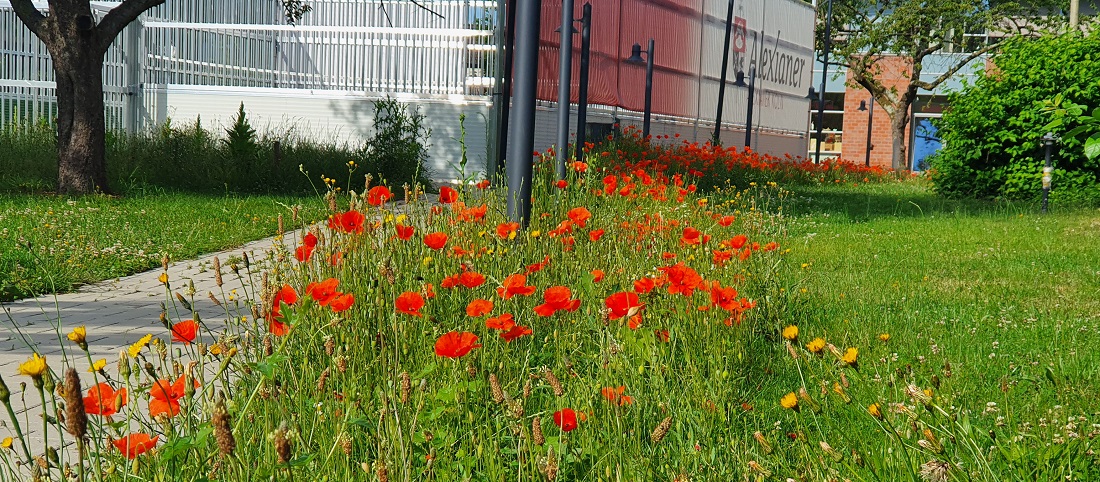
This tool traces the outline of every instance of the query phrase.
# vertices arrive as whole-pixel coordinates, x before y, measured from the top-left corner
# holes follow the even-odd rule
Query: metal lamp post
[[[818,108],[818,115],[816,139],[817,139],[814,163],[821,163],[820,155],[823,138],[824,110],[824,94],[826,91],[826,83],[828,67],[828,59],[831,48],[831,27],[833,0],[828,0],[827,13],[824,36],[824,46],[822,68],[822,75],[820,85],[820,97]]]
[[[538,47],[540,24],[541,0],[516,1],[516,20],[514,113],[515,133],[510,144],[506,160],[507,182],[507,214],[510,220],[519,223],[526,229],[530,221],[533,167],[532,154],[534,147],[534,138],[538,59]]]
[[[584,151],[587,133],[587,105],[591,40],[590,32],[592,8],[590,3],[585,3],[582,10],[581,27],[581,52],[579,77],[578,110],[577,118],[578,122],[575,152],[576,161],[584,162]]]
[[[725,90],[727,78],[728,62],[734,15],[734,0],[729,0],[725,28],[725,32],[722,63],[716,111],[714,131],[712,141],[712,145],[721,145],[720,133],[721,129]]]
[[[812,121],[813,115],[814,105],[813,103],[819,100],[818,95],[814,87],[810,86],[808,90],[808,94],[804,98],[810,101],[809,117],[808,126],[808,134],[812,140],[813,136],[814,138]]]
[[[745,148],[750,148],[751,144],[753,124],[754,97],[756,69],[754,65],[750,68],[749,81],[746,85],[744,72],[737,72],[735,86],[748,88],[748,99],[746,111],[746,127]]]
[[[556,169],[557,179],[562,180],[566,175],[566,161],[568,157],[569,125],[571,81],[572,51],[573,21],[574,0],[562,0],[561,25],[559,29],[560,35],[559,75],[558,98],[558,137],[556,157],[557,163]]]
[[[1042,204],[1042,213],[1047,213],[1048,209],[1048,202],[1052,181],[1052,170],[1051,159],[1052,149],[1056,139],[1053,133],[1047,132],[1041,139],[1045,147],[1045,165],[1043,169],[1042,184],[1043,191]]]
[[[861,101],[858,111],[869,111],[868,129],[866,145],[866,151],[865,166],[870,167],[870,158],[872,147],[872,138],[873,118],[874,100],[873,95],[870,100],[870,108],[868,108],[866,101]]]
[[[648,49],[645,53],[646,57],[643,61],[641,56],[643,53],[639,44],[635,43],[632,48],[632,55],[624,62],[632,64],[640,64],[645,63],[646,67],[645,98],[643,124],[643,139],[648,139],[650,131],[650,123],[652,104],[652,85],[654,58],[654,50],[655,42],[651,38],[648,43]]]

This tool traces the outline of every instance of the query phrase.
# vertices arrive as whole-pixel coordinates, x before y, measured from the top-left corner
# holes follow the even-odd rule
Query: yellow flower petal
[[[44,357],[40,357],[37,353],[33,353],[33,357],[19,366],[19,374],[29,376],[33,378],[40,378],[47,369],[46,358]]]
[[[100,359],[92,363],[88,371],[92,373],[100,371],[105,367],[107,362],[106,359]]]
[[[149,343],[152,338],[152,334],[147,334],[138,341],[133,344],[129,347],[128,352],[131,358],[137,357],[141,350]]]

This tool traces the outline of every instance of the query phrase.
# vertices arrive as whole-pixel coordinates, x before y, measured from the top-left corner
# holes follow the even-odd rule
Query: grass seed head
[[[79,440],[85,438],[87,431],[87,417],[81,396],[82,392],[79,376],[74,368],[70,368],[65,374],[64,396],[66,409],[65,417],[69,433]]]
[[[287,436],[288,431],[286,423],[284,421],[274,433],[274,445],[279,464],[286,464],[291,458],[291,443]]]
[[[411,390],[411,380],[410,376],[407,371],[403,371],[399,376],[401,384],[400,400],[402,404],[408,404],[410,398]]]
[[[539,417],[534,417],[532,420],[532,439],[534,443],[538,446],[542,446],[545,442],[545,438],[543,432],[542,433],[541,418]]]
[[[326,368],[319,377],[316,385],[318,392],[323,392],[325,388],[326,381],[330,374],[330,369]]]
[[[379,482],[389,482],[388,473],[387,467],[384,461],[380,460],[375,462],[375,471]]]
[[[215,281],[218,287],[221,287],[223,284],[223,280],[221,270],[221,265],[219,257],[215,256],[212,263],[212,269],[214,273]],[[212,293],[211,295],[212,299],[213,297]]]
[[[756,441],[760,446],[765,455],[771,454],[774,449],[773,448],[766,438],[760,431],[755,431],[753,436]]]
[[[324,339],[324,347],[326,354],[331,357],[334,353],[335,349],[335,339],[331,336],[326,336]]]
[[[489,375],[490,392],[494,402],[499,404],[504,401],[504,394],[498,378],[495,373]]]
[[[211,421],[219,450],[223,457],[232,457],[236,446],[235,439],[232,433],[230,418],[223,398],[219,398],[216,403]]]
[[[560,397],[564,396],[564,391],[563,387],[558,379],[550,369],[546,369],[544,373],[544,378],[551,387],[555,396]]]
[[[671,427],[672,417],[668,416],[660,422],[651,434],[651,441],[656,444],[662,441],[668,433]]]

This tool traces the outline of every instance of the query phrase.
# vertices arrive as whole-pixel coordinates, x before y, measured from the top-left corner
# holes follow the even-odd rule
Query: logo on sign
[[[742,53],[746,52],[747,46],[747,20],[738,16],[734,21],[733,29],[732,42],[733,52]]]

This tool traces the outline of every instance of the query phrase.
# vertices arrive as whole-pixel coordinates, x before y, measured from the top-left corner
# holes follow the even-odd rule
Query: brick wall
[[[850,70],[844,100],[843,133],[842,158],[854,162],[862,164],[866,159],[869,112],[858,110],[860,101],[865,101],[869,108],[871,99],[870,93],[860,86],[852,87]],[[890,119],[882,108],[876,103],[874,107],[873,124],[870,128],[872,149],[869,163],[873,166],[891,168],[892,142],[890,127]],[[900,92],[907,87],[911,60],[900,57],[886,57],[878,60],[878,64],[882,67],[881,81],[887,89],[895,86]],[[908,144],[910,127],[907,127],[905,142]]]

